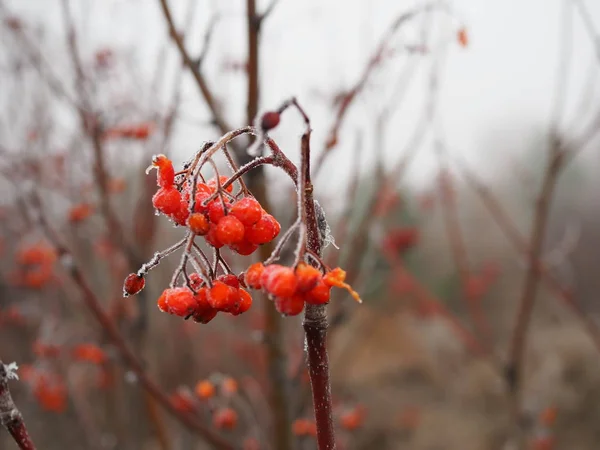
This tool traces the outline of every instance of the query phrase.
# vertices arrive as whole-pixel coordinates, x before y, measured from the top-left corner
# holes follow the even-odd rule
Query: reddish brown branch
[[[308,367],[311,383],[313,403],[317,428],[317,441],[319,450],[328,450],[335,449],[335,437],[333,421],[331,392],[328,355],[327,350],[327,330],[328,326],[326,305],[307,305],[303,323],[306,339],[306,346]],[[311,133],[310,124],[307,122],[307,129],[302,138],[301,144],[302,158],[302,166],[299,175],[300,179],[299,188],[300,202],[304,215],[302,219],[306,227],[306,248],[320,256],[322,251],[322,237],[319,228],[313,195],[313,187],[310,175],[310,137]]]
[[[11,374],[12,368],[8,367],[0,359],[0,424],[7,429],[20,450],[35,450],[35,446],[29,435],[22,416],[13,401],[8,384],[8,380],[13,376]]]
[[[443,217],[446,233],[450,244],[452,257],[458,272],[460,283],[460,294],[466,306],[472,322],[476,329],[479,335],[484,341],[484,345],[489,351],[490,339],[489,326],[485,318],[481,305],[481,298],[469,298],[467,290],[471,274],[465,241],[458,214],[455,189],[451,174],[446,166],[443,155],[439,155],[442,172],[440,173],[439,188],[443,213]]]
[[[198,65],[192,58],[186,49],[183,37],[176,29],[170,8],[166,0],[159,0],[165,18],[168,26],[170,36],[175,43],[185,66],[189,69],[212,115],[213,121],[223,135],[232,128],[227,123],[218,108],[217,103],[211,90],[208,85],[206,80],[200,71]]]

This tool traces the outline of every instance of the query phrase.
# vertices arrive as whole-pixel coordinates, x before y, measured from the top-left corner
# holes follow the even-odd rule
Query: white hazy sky
[[[565,11],[569,14],[572,31],[569,38],[565,116],[574,120],[581,98],[597,99],[600,61],[596,60],[591,42],[575,9],[563,7],[577,0],[456,0],[450,3],[456,14],[452,16],[437,15],[437,42],[451,42],[441,68],[437,116],[442,135],[450,148],[459,149],[471,159],[495,167],[506,153],[517,154],[526,147],[528,136],[548,126],[556,90],[561,32]],[[262,38],[262,109],[272,107],[295,94],[311,114],[316,148],[321,144],[332,120],[331,107],[316,94],[336,92],[354,83],[387,26],[400,13],[421,2],[394,0],[282,0],[264,28]],[[156,0],[72,0],[80,27],[83,51],[93,52],[97,48],[109,46],[124,54],[134,51],[142,83],[147,83],[156,65],[156,56],[165,39],[165,25]],[[245,49],[244,0],[198,0],[195,25],[188,39],[191,48],[200,48],[201,38],[207,22],[216,9],[223,15],[204,69],[218,96],[226,99],[225,110],[233,125],[241,125],[243,120],[245,85],[242,75],[222,72],[223,59],[244,59]],[[359,132],[363,135],[362,161],[368,164],[373,148],[373,129],[377,112],[385,102],[406,58],[400,56],[376,72],[367,90],[352,109],[336,157],[329,159],[323,185],[340,185],[350,161],[354,140]],[[394,161],[422,112],[432,56],[413,56],[410,61],[422,61],[408,94],[399,105],[385,140],[385,151]],[[215,131],[190,122],[206,118],[206,111],[189,77],[185,84],[184,108],[185,124],[179,128],[173,151],[183,155],[198,147],[198,141],[215,138]],[[47,26],[58,39],[47,42],[51,53],[59,53],[61,23],[60,0],[8,0],[8,6]],[[300,121],[288,118],[274,134],[294,154],[301,131]],[[428,179],[435,164],[430,149],[431,139],[411,171],[411,179],[416,182]],[[416,43],[422,21],[416,20],[399,37],[409,43]],[[457,45],[454,36],[461,22],[467,27],[470,43],[466,50]],[[188,0],[170,0],[179,24],[183,23]],[[586,4],[596,25],[600,29],[600,1],[587,0]],[[174,48],[170,47],[171,53],[162,62],[172,74],[178,66]],[[270,0],[258,0],[259,7],[264,7]],[[568,119],[562,127],[571,129]],[[145,93],[160,97],[161,93]]]

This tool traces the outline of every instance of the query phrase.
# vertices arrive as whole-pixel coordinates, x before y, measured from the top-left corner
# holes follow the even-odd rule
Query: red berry
[[[241,314],[249,310],[252,305],[252,298],[251,294],[247,291],[243,289],[239,289],[240,299],[240,303],[239,308],[237,314]]]
[[[215,411],[213,418],[213,423],[216,429],[233,429],[236,427],[238,418],[237,413],[233,409],[229,408],[222,408]]]
[[[205,286],[198,291],[195,298],[197,304],[192,317],[195,322],[201,323],[205,324],[211,321],[217,314],[217,310],[210,305],[208,301],[208,290]]]
[[[200,274],[196,273],[193,273],[189,275],[190,287],[194,290],[196,290],[200,289],[204,282]]]
[[[236,288],[234,289],[239,289],[239,282],[238,277],[232,274],[225,274],[227,275],[222,275],[217,278],[220,282],[221,281],[231,287]]]
[[[279,124],[280,120],[280,113],[275,111],[270,111],[264,113],[261,119],[261,127],[263,131],[267,131],[274,128]]]
[[[291,297],[296,293],[297,287],[297,280],[293,269],[285,266],[278,266],[277,268],[272,270],[267,275],[263,274],[261,281],[264,289],[269,293],[277,297]]]
[[[223,203],[220,199],[216,199],[210,203],[209,202],[208,209],[208,214],[209,218],[212,223],[216,224],[225,216],[225,212],[224,208]]]
[[[231,287],[221,281],[215,281],[207,296],[207,300],[211,307],[219,311],[229,312],[231,310],[236,310],[239,306],[240,300],[240,296],[237,289]]]
[[[188,205],[185,201],[181,201],[178,210],[170,216],[176,224],[184,227],[190,214],[189,213]]]
[[[155,193],[152,199],[153,206],[159,211],[164,214],[168,215],[173,214],[179,210],[181,202],[181,195],[179,191],[173,187],[162,187]]]
[[[210,192],[200,191],[202,192],[197,192],[195,197],[196,201],[195,203],[194,210],[196,212],[203,213],[207,213],[208,211],[208,205],[204,206],[203,203],[206,199],[210,197],[211,193]]]
[[[228,215],[219,220],[216,229],[216,236],[218,240],[224,244],[229,245],[243,241],[245,230],[243,224],[236,218],[230,215]]]
[[[145,280],[143,276],[140,276],[134,273],[132,273],[126,277],[123,287],[123,295],[126,297],[130,295],[135,295],[143,289],[145,285]]]
[[[230,210],[230,215],[231,215],[239,219],[244,226],[251,226],[258,222],[262,216],[262,209],[258,201],[251,197],[244,197],[233,204]]]
[[[181,287],[177,288],[173,288],[165,290],[157,302],[160,310],[168,313],[183,317],[187,316],[195,310],[197,303],[191,290],[186,287]]]
[[[307,303],[312,304],[324,304],[329,302],[330,296],[330,287],[325,284],[322,280],[319,280],[316,286],[305,294],[305,299]]]
[[[246,228],[246,239],[250,242],[258,245],[272,241],[280,232],[280,226],[273,216],[266,213],[261,216],[260,220],[250,227]]]
[[[300,295],[296,295],[292,297],[275,297],[275,307],[279,313],[290,316],[294,316],[299,314],[303,311],[304,307],[304,300]]]
[[[236,252],[241,255],[246,256],[250,255],[256,251],[258,247],[258,245],[251,243],[246,240],[243,240],[239,242],[234,244],[230,244],[230,248]]]
[[[296,275],[298,283],[298,292],[304,293],[309,291],[314,288],[322,277],[322,275],[320,271],[314,267],[304,263],[300,263],[296,269]]]
[[[255,263],[248,268],[245,273],[245,282],[248,287],[255,289],[261,289],[262,285],[261,280],[262,275],[266,267],[261,263]]]
[[[224,244],[219,240],[216,233],[217,229],[217,225],[211,224],[209,231],[204,237],[207,243],[213,247],[218,249],[222,247],[223,247]]]
[[[210,229],[210,224],[205,215],[200,213],[194,213],[189,216],[188,223],[190,230],[194,233],[199,235],[203,235],[207,234]]]

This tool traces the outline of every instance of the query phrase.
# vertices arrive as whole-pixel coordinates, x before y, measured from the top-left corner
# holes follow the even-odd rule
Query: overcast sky
[[[444,58],[427,55],[397,56],[375,73],[365,93],[354,106],[344,129],[336,157],[328,161],[325,184],[339,184],[343,180],[357,134],[361,134],[364,142],[363,159],[368,164],[373,150],[373,131],[377,113],[390,96],[391,89],[406,63],[419,65],[408,93],[399,104],[384,142],[390,160],[395,160],[423,111],[432,61],[439,60],[440,85],[437,112],[438,129],[448,146],[481,163],[499,163],[505,153],[518,153],[527,146],[528,136],[548,127],[557,86],[559,52],[565,12],[571,16],[567,53],[566,125],[577,116],[576,111],[584,92],[587,99],[597,98],[600,62],[595,58],[591,41],[576,10],[563,0],[457,0],[449,3],[455,12],[451,15],[436,14],[434,36],[429,40],[435,48],[447,47]],[[388,25],[399,14],[422,2],[394,0],[281,0],[263,30],[261,63],[262,87],[261,108],[274,107],[291,95],[296,95],[311,114],[317,149],[333,119],[331,106],[319,94],[336,92],[353,84]],[[82,38],[82,49],[92,54],[95,49],[108,46],[124,54],[136,54],[135,66],[147,84],[156,66],[158,51],[165,42],[165,25],[156,0],[73,0]],[[198,0],[193,31],[188,39],[191,49],[199,49],[206,24],[216,9],[222,15],[204,68],[217,95],[226,100],[224,107],[231,123],[241,126],[245,107],[245,83],[242,75],[222,71],[225,60],[243,60],[245,52],[244,0]],[[197,147],[199,141],[216,137],[213,129],[199,125],[208,115],[189,77],[185,84],[184,124],[179,129],[173,151],[183,155]],[[57,37],[61,29],[60,0],[10,0],[5,3],[34,21],[44,23]],[[435,165],[429,136],[425,149],[411,171],[411,180],[418,182],[429,179]],[[291,153],[295,153],[302,125],[294,119],[287,119],[273,136],[282,141]],[[424,21],[415,19],[394,43],[418,44]],[[183,23],[188,0],[170,0],[179,24]],[[600,2],[589,0],[585,3],[596,26],[600,28]],[[469,47],[460,48],[454,36],[461,25],[467,26]],[[171,53],[162,62],[172,75],[177,67],[176,54],[171,46]],[[57,52],[63,42],[47,42]],[[257,2],[262,9],[270,0]]]

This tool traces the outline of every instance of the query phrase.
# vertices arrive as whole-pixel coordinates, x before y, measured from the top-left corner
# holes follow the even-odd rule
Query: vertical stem
[[[336,448],[333,421],[329,366],[327,347],[327,331],[328,325],[326,305],[307,305],[303,323],[307,353],[307,358],[317,430],[317,441],[319,450],[331,450]],[[309,127],[302,137],[302,165],[299,176],[299,195],[302,196],[304,221],[307,232],[307,248],[320,255],[322,254],[322,240],[318,225],[313,196],[313,187],[310,176],[310,137],[311,131]]]

